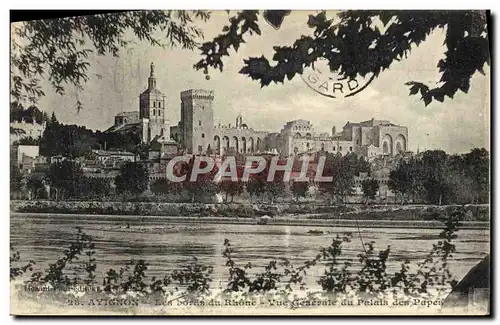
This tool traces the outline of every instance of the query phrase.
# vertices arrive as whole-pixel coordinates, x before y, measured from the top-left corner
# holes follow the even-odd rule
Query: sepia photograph
[[[10,314],[16,316],[202,316],[418,316],[491,316],[490,267],[491,246],[491,12],[485,10],[152,10],[106,11],[10,11],[10,220]]]

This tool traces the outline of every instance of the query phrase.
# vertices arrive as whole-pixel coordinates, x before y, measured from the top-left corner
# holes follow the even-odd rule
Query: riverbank
[[[290,226],[303,226],[323,228],[342,227],[381,228],[400,228],[423,229],[439,229],[444,226],[440,221],[434,220],[367,220],[341,219],[314,219],[287,215],[274,217],[267,220],[266,225],[258,225],[257,223],[259,218],[241,218],[237,217],[233,218],[209,217],[161,216],[107,215],[36,213],[11,213],[11,217],[22,218],[35,218],[48,217],[57,219],[63,222],[78,220],[82,221],[99,219],[99,220],[120,225],[123,229],[132,224],[140,224],[144,226],[161,224],[169,225],[174,224],[238,224],[255,225],[258,227],[263,227],[271,225]],[[480,221],[463,221],[460,229],[489,229],[489,223]],[[326,233],[326,230],[314,230],[313,234],[321,235]],[[134,227],[129,230],[134,232]]]
[[[436,214],[454,207],[450,206],[409,205],[405,206],[393,205],[320,205],[312,203],[303,204],[287,203],[264,204],[260,203],[250,204],[213,204],[191,203],[143,202],[110,202],[88,201],[49,201],[45,200],[31,201],[11,200],[10,205],[10,211],[16,213],[35,213],[114,216],[152,217],[181,217],[184,223],[194,218],[202,218],[207,222],[209,217],[216,221],[228,223],[233,222],[240,223],[239,219],[248,222],[265,215],[272,217],[274,223],[286,216],[288,222],[294,222],[300,224],[305,220],[309,223],[320,224],[336,222],[342,224],[343,220],[376,222],[387,221],[394,222],[407,221],[423,221],[436,222]],[[463,221],[489,223],[490,210],[488,205],[468,205]]]

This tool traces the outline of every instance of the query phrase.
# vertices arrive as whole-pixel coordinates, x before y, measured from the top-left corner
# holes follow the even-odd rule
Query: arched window
[[[385,141],[383,144],[383,152],[384,154],[389,152],[388,145],[387,141],[386,143]]]
[[[156,102],[153,101],[153,106],[155,109],[156,105]]]
[[[221,153],[220,152],[221,141],[219,136],[215,135],[214,138],[215,149],[217,154]]]

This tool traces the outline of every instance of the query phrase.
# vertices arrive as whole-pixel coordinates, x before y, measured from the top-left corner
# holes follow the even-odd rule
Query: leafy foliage
[[[234,198],[234,196],[238,195],[242,193],[244,189],[244,185],[241,179],[234,181],[230,179],[223,179],[218,185],[219,191],[220,191],[225,194],[225,202],[233,202]],[[230,201],[228,200],[228,196],[230,196]]]
[[[284,176],[284,172],[282,171],[276,171],[274,178],[270,181],[265,182],[265,192],[271,203],[274,203],[278,197],[282,195],[286,188],[286,184],[283,178]],[[267,179],[268,169],[264,170],[263,176]]]
[[[446,215],[436,215],[435,217],[442,221],[445,226],[439,235],[440,240],[434,245],[432,250],[423,261],[417,264],[418,270],[414,273],[410,273],[410,262],[407,260],[402,263],[400,272],[396,273],[392,280],[392,286],[401,288],[406,295],[415,295],[428,292],[429,288],[436,287],[443,290],[442,285],[447,284],[453,288],[457,283],[450,272],[448,266],[448,259],[454,255],[455,247],[453,240],[457,237],[456,232],[460,225],[460,220],[462,220],[465,212],[463,208],[450,210]]]
[[[185,180],[180,184],[182,188],[189,196],[191,198],[191,202],[194,203],[195,201],[199,202],[206,198],[211,196],[216,193],[217,187],[214,181],[216,175],[218,170],[216,166],[214,165],[211,171],[207,173],[202,174],[198,174],[195,179],[191,182],[191,178],[195,164],[195,156],[192,156],[188,163],[181,163],[180,166],[179,175],[186,175]],[[207,167],[207,162],[200,159],[200,164],[199,168],[203,169]]]
[[[58,259],[55,263],[50,264],[46,270],[46,273],[38,272],[33,273],[28,283],[46,283],[50,284],[54,287],[61,287],[63,288],[80,283],[81,280],[79,271],[85,271],[88,277],[85,282],[89,283],[93,282],[95,269],[96,269],[95,259],[93,257],[95,246],[91,237],[83,232],[80,227],[77,227],[77,232],[75,240],[71,243],[69,248],[64,251],[63,256]],[[89,258],[86,262],[83,262],[83,267],[74,267],[73,270],[68,269],[74,262],[78,261],[81,255],[86,253]]]
[[[321,285],[322,289],[328,293],[341,292],[346,292],[350,275],[348,269],[351,265],[351,262],[345,260],[343,267],[339,269],[339,262],[338,260],[342,252],[342,244],[351,241],[351,234],[346,234],[342,237],[338,235],[333,239],[330,246],[321,250],[321,254],[318,255],[314,261],[318,260],[322,260],[326,261],[327,267],[324,271],[323,275],[319,278],[318,283]]]
[[[358,283],[360,292],[374,293],[387,290],[390,286],[390,280],[386,272],[387,268],[386,264],[390,253],[390,247],[376,254],[374,248],[374,242],[364,244],[365,252],[358,255],[360,262],[363,266],[358,273],[359,278]]]
[[[70,84],[81,90],[85,82],[89,80],[88,70],[90,66],[89,58],[94,53],[100,55],[111,54],[118,57],[121,48],[127,47],[131,42],[127,37],[128,33],[132,33],[139,41],[145,41],[155,46],[178,46],[188,49],[196,48],[199,39],[203,36],[202,30],[196,26],[195,20],[207,21],[211,13],[206,11],[162,10],[150,10],[148,11],[133,11],[109,14],[102,14],[42,20],[34,20],[11,24],[13,35],[11,42],[11,94],[14,103],[20,103],[27,100],[36,104],[37,99],[45,94],[41,86],[40,80],[46,76],[58,94],[64,94],[66,85]]]
[[[25,145],[36,146],[40,145],[40,139],[38,138],[34,138],[31,136],[27,136],[29,137],[24,137],[18,140],[13,143],[13,146],[20,145]]]
[[[409,81],[405,84],[410,87],[410,95],[420,95],[426,106],[434,100],[443,102],[445,97],[453,98],[457,91],[468,92],[472,75],[477,71],[484,74],[483,67],[490,62],[488,30],[485,11],[396,11],[392,10],[380,11],[369,10],[363,11],[348,10],[340,12],[337,17],[329,19],[324,11],[309,16],[307,25],[312,31],[313,36],[302,36],[289,46],[273,46],[274,54],[270,60],[264,56],[247,58],[240,73],[260,82],[262,87],[294,78],[298,74],[302,74],[305,67],[310,67],[320,59],[326,59],[331,70],[346,78],[372,75],[376,77],[385,70],[389,69],[394,62],[406,58],[413,48],[421,44],[436,28],[446,28],[445,44],[447,48],[445,58],[436,63],[442,78],[434,85],[427,85],[418,81]],[[238,50],[246,33],[251,34],[253,30],[260,35],[256,11],[241,11],[229,19],[229,26],[225,26],[222,33],[211,41],[204,43],[201,48],[201,53],[204,58],[195,65],[196,69],[216,68],[223,71],[223,57],[229,55],[228,49]],[[246,30],[239,26],[247,26]]]
[[[19,191],[22,189],[22,183],[23,177],[21,171],[20,173],[19,165],[18,167],[16,163],[11,163],[10,166],[10,189],[11,193]]]
[[[377,180],[370,178],[371,179],[367,179],[362,182],[362,189],[364,197],[368,199],[375,199],[376,194],[379,188],[379,184]]]
[[[31,193],[31,198],[34,199],[47,198],[46,196],[44,184],[43,177],[33,175],[29,175],[26,179],[25,187],[27,191]]]
[[[309,188],[309,183],[307,182],[297,181],[293,181],[291,184],[291,189],[292,193],[297,201],[298,201],[300,197],[305,198],[307,195]]]
[[[82,183],[84,176],[82,166],[78,162],[70,160],[65,160],[63,161],[54,163],[50,165],[49,170],[46,175],[49,181],[50,185],[60,191],[59,198],[63,198],[76,197],[82,195]]]
[[[49,118],[46,112],[41,111],[34,105],[29,106],[27,109],[24,109],[22,105],[17,103],[12,103],[10,113],[10,122],[21,122],[42,124],[49,121]]]
[[[211,274],[213,273],[213,267],[203,265],[199,263],[197,258],[193,257],[190,263],[180,269],[172,271],[172,279],[177,281],[181,284],[188,284],[186,288],[187,292],[191,294],[208,294],[210,287],[210,282],[212,282]]]
[[[115,183],[117,192],[122,193],[140,194],[146,190],[148,186],[148,171],[147,166],[140,162],[127,162],[120,167],[120,173],[115,179]]]
[[[320,183],[320,187],[324,193],[325,192],[336,198],[337,202],[343,202],[347,196],[353,194],[354,180],[354,174],[356,170],[356,165],[353,166],[352,162],[358,162],[355,154],[343,156],[340,155],[328,154],[325,165],[323,176],[332,177],[332,182],[324,182]]]
[[[60,155],[73,158],[91,155],[91,151],[95,149],[120,150],[132,152],[138,155],[142,158],[146,158],[147,154],[149,148],[145,147],[141,144],[141,139],[137,131],[135,132],[131,131],[126,133],[93,131],[83,126],[73,125],[67,125],[59,122],[53,113],[40,140],[40,150],[41,154],[48,157]]]
[[[212,67],[221,71],[223,71],[223,65],[222,58],[225,56],[229,56],[229,51],[233,48],[236,52],[240,48],[241,44],[245,42],[243,37],[246,35],[261,34],[260,28],[258,26],[258,11],[252,10],[245,10],[237,14],[229,19],[229,25],[224,26],[221,34],[214,38],[212,41],[203,43],[200,47],[201,53],[204,58],[197,63],[194,67],[197,69],[204,69],[205,72],[208,72],[208,67]]]
[[[266,190],[266,182],[267,182],[264,176],[259,173],[260,174],[253,175],[252,174],[245,186],[246,190],[250,195],[252,197],[256,197],[260,196],[264,194]]]
[[[151,185],[151,190],[156,194],[171,194],[179,192],[182,188],[182,187],[179,183],[168,181],[170,180],[162,178],[157,180],[152,184]]]
[[[471,150],[471,152],[463,156],[462,157],[464,174],[470,178],[473,182],[473,192],[475,202],[488,202],[490,194],[490,167],[491,163],[488,151],[483,148],[476,148]]]
[[[488,152],[484,149],[475,148],[469,153],[461,155],[448,155],[443,151],[437,150],[424,152],[421,158],[402,159],[391,173],[388,185],[394,191],[400,195],[402,204],[412,195],[414,201],[419,197],[432,204],[450,204],[485,203],[489,201],[490,184],[489,179],[490,161]]]
[[[19,251],[15,251],[11,243],[10,248],[10,253],[11,251],[10,260],[10,280],[13,280],[20,276],[28,271],[33,271],[33,267],[36,263],[32,260],[31,260],[27,263],[23,265],[19,265],[21,258]]]
[[[113,269],[108,270],[105,275],[103,282],[103,291],[109,293],[117,294],[121,293],[125,293],[129,291],[144,292],[148,286],[144,281],[146,277],[145,273],[148,269],[148,263],[143,260],[136,261],[132,260],[127,263],[125,267],[120,269],[118,272]],[[169,283],[168,279],[166,283]]]
[[[424,175],[424,171],[423,166],[420,161],[414,159],[408,160],[410,161],[402,160],[398,163],[398,167],[390,172],[388,185],[391,190],[400,195],[401,203],[404,203],[407,199],[409,195],[412,195],[414,200],[416,196],[421,193],[423,187],[422,183]]]
[[[229,275],[229,279],[225,293],[243,291],[254,292],[267,292],[277,289],[277,285],[283,277],[283,275],[277,272],[278,268],[278,264],[276,260],[271,260],[268,265],[264,267],[264,272],[257,274],[253,277],[248,274],[248,270],[252,269],[252,265],[250,262],[241,267],[237,265],[233,258],[234,251],[229,240],[225,238],[224,245],[225,248],[223,254],[226,259],[225,267],[228,267]]]
[[[427,196],[427,200],[432,203],[437,203],[441,204],[443,197],[449,189],[445,179],[445,172],[447,156],[445,152],[440,150],[435,150],[433,151],[428,151],[424,152],[421,162],[423,165],[423,169],[425,172],[425,176],[423,182],[423,186],[425,189]]]
[[[250,196],[261,196],[262,199],[267,198],[273,204],[279,196],[281,196],[287,187],[287,182],[284,181],[284,170],[275,170],[274,178],[268,179],[270,171],[271,163],[271,159],[266,158],[266,163],[264,169],[258,173],[254,174],[250,174],[250,176],[246,184],[246,189]],[[286,164],[284,160],[278,160],[277,163],[278,166]]]
[[[109,180],[102,178],[84,177],[80,185],[82,189],[81,192],[83,197],[88,198],[100,198],[105,197],[111,194],[112,190],[111,189],[111,185]]]
[[[45,190],[45,182],[47,180],[53,194],[51,198],[64,199],[91,199],[104,197],[111,194],[111,185],[108,179],[85,177],[81,164],[72,160],[62,160],[64,161],[52,163],[49,168],[45,176],[33,175],[27,177],[25,186],[27,190],[31,192],[34,198],[40,198],[40,191]],[[43,195],[41,198],[45,198]],[[54,193],[53,188],[56,192]]]
[[[101,132],[97,131],[95,136],[97,138],[101,148],[105,148],[107,150],[121,150],[131,152],[138,154],[143,157],[145,152],[147,148],[141,147],[141,139],[138,132],[131,132],[133,131],[123,133],[119,132]]]
[[[40,153],[45,156],[50,157],[60,155],[71,158],[89,155],[92,149],[99,148],[98,141],[93,131],[85,128],[84,126],[72,125],[65,125],[58,122],[54,112],[51,118],[47,125],[43,134],[40,140]]]

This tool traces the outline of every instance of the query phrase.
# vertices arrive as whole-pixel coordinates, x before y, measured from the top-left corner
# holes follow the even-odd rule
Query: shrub
[[[140,194],[146,190],[148,186],[148,173],[147,166],[139,162],[127,162],[121,166],[120,170],[120,174],[116,177],[115,181],[116,189],[118,193],[123,193]]]

